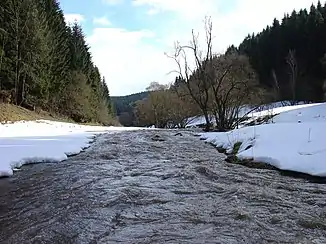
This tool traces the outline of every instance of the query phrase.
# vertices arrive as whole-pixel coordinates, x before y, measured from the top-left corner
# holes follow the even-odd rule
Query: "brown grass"
[[[0,122],[5,122],[12,121],[12,122],[24,120],[28,121],[35,120],[44,119],[49,120],[53,120],[65,122],[73,122],[72,120],[58,116],[54,116],[49,113],[45,111],[41,111],[37,113],[37,112],[26,109],[15,105],[9,104],[0,103]]]
[[[72,119],[58,115],[52,114],[46,111],[41,110],[37,112],[28,110],[28,109],[11,104],[0,103],[0,123],[20,121],[22,120],[29,121],[40,120],[40,119],[56,121],[64,122],[75,123]],[[112,118],[107,121],[107,125],[117,126],[121,126],[121,124],[114,118]],[[100,126],[102,125],[98,123],[94,123],[90,122],[91,123],[79,123],[77,124],[90,125],[95,125]]]

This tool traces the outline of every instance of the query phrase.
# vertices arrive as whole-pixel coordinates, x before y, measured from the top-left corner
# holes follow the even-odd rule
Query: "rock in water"
[[[160,136],[158,135],[156,135],[151,138],[153,141],[165,141],[165,139],[164,139]]]

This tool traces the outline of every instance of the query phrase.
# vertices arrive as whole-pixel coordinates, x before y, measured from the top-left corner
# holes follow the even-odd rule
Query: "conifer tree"
[[[278,99],[292,99],[293,96],[288,88],[289,79],[288,66],[286,58],[290,50],[296,50],[296,57],[298,66],[297,87],[297,99],[305,101],[321,101],[323,98],[322,88],[326,73],[325,73],[321,64],[321,60],[326,52],[326,5],[322,6],[320,2],[316,5],[312,5],[309,10],[303,9],[297,12],[293,11],[290,15],[286,13],[281,22],[275,19],[271,26],[266,27],[263,31],[255,35],[249,35],[238,47],[239,51],[249,56],[252,65],[258,74],[261,86],[274,87],[275,76],[278,81],[281,97]]]
[[[98,122],[108,122],[112,113],[109,101],[109,94],[107,86],[103,86],[99,70],[93,63],[89,48],[86,44],[85,37],[81,26],[76,23],[72,26],[67,26],[61,9],[57,0],[2,0],[0,6],[0,95],[10,97],[9,101],[16,104],[30,109],[36,106],[48,111],[72,117],[79,122],[93,121]],[[107,95],[103,96],[104,91]]]

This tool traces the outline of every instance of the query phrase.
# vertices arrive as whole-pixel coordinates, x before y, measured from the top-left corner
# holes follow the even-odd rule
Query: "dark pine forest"
[[[135,125],[134,106],[135,102],[146,97],[148,93],[142,93],[126,97],[115,97],[112,102],[105,80],[94,63],[81,26],[76,23],[70,26],[65,22],[64,15],[57,0],[0,0],[0,102],[10,103],[32,109],[39,109],[71,118],[78,122],[97,122],[107,124],[111,121],[115,113],[125,125]],[[325,100],[326,56],[326,5],[320,2],[309,9],[304,9],[287,14],[280,20],[275,19],[272,23],[259,33],[248,35],[239,46],[230,46],[226,52],[237,52],[248,56],[251,64],[258,76],[260,85],[268,91],[266,101],[277,101],[284,100],[318,102]]]
[[[71,26],[67,25],[58,1],[54,0],[0,0],[0,102],[10,103],[32,109],[40,109],[71,118],[77,122],[98,122],[106,124],[111,120],[112,115],[111,103],[108,88],[98,69],[94,64],[82,28],[76,23]]]
[[[235,49],[241,53],[249,56],[251,64],[259,76],[260,84],[274,91],[274,100],[290,100],[319,102],[325,100],[323,86],[325,82],[326,74],[326,5],[322,6],[320,2],[316,6],[312,5],[309,10],[303,9],[298,12],[294,11],[290,14],[286,14],[281,21],[274,19],[272,25],[267,27],[261,32],[255,35],[253,34],[245,38],[238,48],[231,46],[228,51]]]

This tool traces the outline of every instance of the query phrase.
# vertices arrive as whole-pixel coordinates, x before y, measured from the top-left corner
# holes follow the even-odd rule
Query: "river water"
[[[223,155],[218,153],[215,148],[202,142],[190,132],[181,131],[182,135],[175,135],[176,131],[136,131],[107,134],[100,136],[88,150],[61,163],[41,164],[26,166],[10,178],[0,179],[0,243],[189,243],[326,243],[326,185],[313,183],[303,179],[285,176],[274,170],[247,168],[243,166],[226,163]]]

